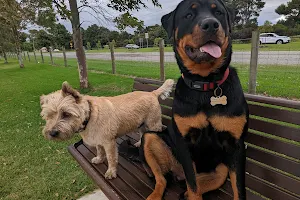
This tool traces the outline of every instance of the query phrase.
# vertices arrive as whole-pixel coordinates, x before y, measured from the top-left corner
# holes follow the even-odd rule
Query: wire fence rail
[[[261,94],[269,96],[289,98],[290,99],[300,99],[300,44],[297,48],[293,48],[294,43],[300,42],[295,39],[290,46],[290,50],[286,49],[289,47],[282,45],[259,45],[259,40],[258,33],[253,33],[251,40],[233,41],[233,48],[234,52],[232,56],[232,65],[237,69],[244,91],[253,94]],[[132,50],[120,49],[116,49],[111,45],[109,49],[97,51],[86,51],[87,64],[89,70],[105,73],[120,74],[136,77],[140,77],[164,80],[167,78],[177,79],[180,75],[172,47],[166,46],[162,40],[160,46],[149,49]],[[23,59],[29,62],[44,63],[49,64],[54,66],[77,67],[76,53],[62,49],[62,52],[31,52],[24,52]],[[9,58],[16,58],[16,54],[6,53]],[[240,46],[235,46],[237,42]]]

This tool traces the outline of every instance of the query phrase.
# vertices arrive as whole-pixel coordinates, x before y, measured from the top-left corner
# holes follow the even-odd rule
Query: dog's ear
[[[46,101],[46,97],[47,96],[43,95],[41,96],[40,97],[40,106],[44,105]]]
[[[65,97],[69,95],[72,95],[75,99],[77,104],[78,103],[81,101],[82,97],[80,93],[76,90],[71,87],[68,82],[64,82],[62,85],[62,95]]]
[[[226,11],[228,24],[229,28],[229,32],[231,33],[232,32],[232,28],[235,16],[235,11],[230,5],[226,4],[221,0],[218,1],[224,6],[224,7]]]
[[[169,38],[171,38],[173,35],[174,27],[174,23],[175,11],[172,11],[172,12],[168,14],[163,16],[161,20],[163,28],[165,29],[167,33]]]

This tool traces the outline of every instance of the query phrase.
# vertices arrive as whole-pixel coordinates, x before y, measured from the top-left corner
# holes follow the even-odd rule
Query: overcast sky
[[[143,9],[138,12],[134,12],[133,15],[139,19],[143,20],[146,26],[157,24],[160,24],[160,20],[163,15],[168,13],[175,9],[176,5],[182,0],[159,0],[163,8],[154,8],[150,3],[148,9]],[[275,9],[280,5],[289,1],[288,0],[265,0],[266,4],[260,15],[258,21],[260,26],[267,20],[272,21],[270,22],[276,23],[281,16],[275,13]],[[110,22],[104,20],[98,21],[92,17],[87,13],[81,13],[80,18],[83,23],[82,25],[85,29],[89,26],[93,24],[97,24],[108,28],[112,30],[118,30],[114,26],[114,24]],[[107,8],[112,18],[119,15],[119,13],[108,8]],[[71,30],[71,24],[65,21],[60,21],[65,25],[70,32]],[[132,31],[126,30],[130,32]]]

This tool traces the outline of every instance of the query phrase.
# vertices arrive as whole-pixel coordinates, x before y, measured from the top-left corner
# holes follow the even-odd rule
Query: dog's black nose
[[[219,27],[220,26],[218,21],[216,19],[210,18],[211,19],[207,19],[203,21],[201,25],[201,29],[205,32],[212,33],[216,33],[218,31]]]
[[[60,133],[56,130],[52,130],[50,133],[50,136],[55,137],[57,137],[59,134]]]

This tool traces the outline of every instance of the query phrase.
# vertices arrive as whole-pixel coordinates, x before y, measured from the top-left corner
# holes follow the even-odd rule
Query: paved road
[[[261,51],[259,54],[259,64],[272,65],[276,64],[281,65],[300,65],[300,51]],[[143,53],[124,53],[116,52],[115,55],[116,60],[135,61],[140,61],[159,62],[159,52]],[[250,52],[233,52],[232,63],[245,64],[250,64],[250,60],[251,54]],[[86,52],[87,59],[94,59],[111,60],[110,53],[90,53]],[[175,62],[174,53],[172,52],[165,52],[165,62]],[[76,58],[75,52],[67,52],[67,58]],[[62,53],[54,53],[53,56],[56,57],[62,57]]]

